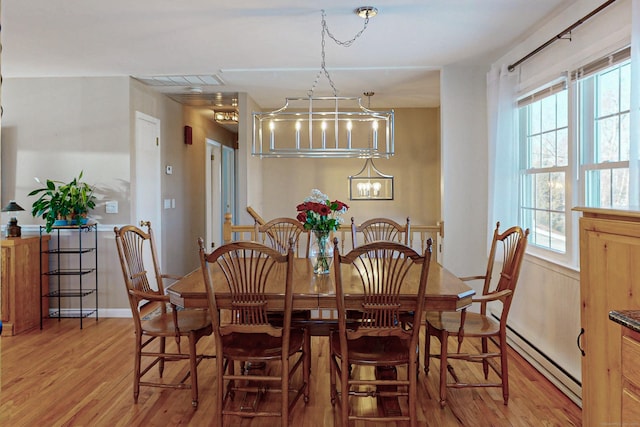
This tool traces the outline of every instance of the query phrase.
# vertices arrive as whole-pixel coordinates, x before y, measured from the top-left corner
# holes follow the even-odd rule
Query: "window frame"
[[[518,113],[519,121],[518,130],[520,199],[518,212],[520,222],[524,223],[524,209],[530,209],[524,206],[526,176],[538,172],[550,173],[565,169],[564,167],[526,168],[527,128],[529,124],[522,107],[554,93],[560,81],[566,81],[567,97],[567,136],[569,145],[567,149],[568,163],[565,176],[565,228],[566,244],[564,253],[548,247],[539,246],[530,240],[526,253],[575,270],[579,270],[579,224],[580,212],[573,210],[574,206],[586,206],[587,196],[587,175],[590,171],[629,168],[629,160],[594,162],[586,163],[585,159],[595,159],[597,140],[595,121],[596,117],[596,85],[592,84],[591,93],[586,93],[581,86],[585,79],[608,72],[614,67],[620,67],[630,63],[630,48],[626,47],[606,56],[591,62],[563,78],[548,82],[525,95],[518,97]],[[619,116],[622,112],[618,110],[615,114]]]
[[[548,247],[537,245],[531,237],[527,249],[527,253],[567,267],[575,268],[577,263],[576,246],[573,241],[574,232],[574,214],[571,208],[574,204],[575,199],[573,179],[576,175],[575,168],[575,130],[574,121],[575,115],[573,111],[576,105],[572,101],[573,92],[572,85],[567,83],[566,76],[559,80],[555,80],[540,87],[532,93],[519,98],[518,107],[519,124],[518,129],[518,142],[520,150],[519,167],[520,171],[519,182],[520,187],[519,214],[521,223],[525,225],[524,211],[532,208],[524,206],[525,189],[527,176],[542,173],[552,173],[561,172],[565,173],[564,182],[565,197],[564,202],[565,246],[564,252]],[[567,166],[533,167],[527,168],[527,130],[529,125],[526,108],[535,102],[557,94],[565,90],[567,91]],[[553,212],[551,206],[546,212]]]
[[[626,169],[628,175],[630,166],[629,160],[606,161],[596,162],[597,153],[597,132],[594,122],[605,117],[619,116],[626,114],[630,121],[630,110],[619,110],[614,114],[598,117],[594,102],[597,95],[596,85],[594,80],[597,76],[609,71],[616,67],[631,66],[629,57],[625,58],[620,55],[616,61],[598,69],[586,76],[574,76],[575,84],[579,100],[577,106],[580,110],[577,116],[578,124],[576,128],[580,133],[578,149],[580,150],[579,163],[579,181],[580,185],[579,198],[579,205],[593,207],[611,207],[598,204],[588,203],[588,198],[596,196],[587,194],[587,175],[590,171],[622,169]],[[587,79],[592,79],[593,84],[586,87]],[[590,97],[591,102],[585,101],[586,96]]]

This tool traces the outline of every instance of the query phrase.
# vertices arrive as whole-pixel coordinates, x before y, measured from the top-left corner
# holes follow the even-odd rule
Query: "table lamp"
[[[17,218],[14,215],[9,221],[6,227],[6,237],[21,237],[21,228],[18,224]],[[13,200],[1,210],[4,212],[9,212],[24,211],[24,209]]]

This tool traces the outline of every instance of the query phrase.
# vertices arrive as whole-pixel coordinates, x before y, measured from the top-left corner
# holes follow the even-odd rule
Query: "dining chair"
[[[419,328],[404,328],[400,320],[401,310],[409,308],[414,312],[414,325],[420,325],[425,301],[425,294],[431,256],[431,240],[423,256],[399,242],[378,241],[362,245],[343,255],[339,254],[338,242],[335,238],[334,258],[336,302],[338,313],[338,329],[330,334],[330,393],[332,406],[339,402],[342,426],[347,427],[349,420],[390,421],[409,421],[411,426],[417,426],[417,383]],[[375,397],[383,399],[404,397],[408,399],[408,414],[394,411],[390,413],[374,414],[357,413],[351,410],[351,397]],[[351,292],[362,292],[365,300],[358,309],[362,315],[358,323],[348,326],[345,287]],[[407,272],[413,268],[420,268],[419,282],[410,292],[416,296],[411,307],[402,307],[400,296],[407,293]],[[342,268],[346,265],[352,268],[353,275],[344,277]],[[399,375],[395,367],[406,366],[406,375]],[[367,368],[375,368],[375,377],[364,375]],[[395,370],[395,376],[379,375],[388,369]],[[339,377],[340,387],[336,386]]]
[[[294,218],[280,217],[261,224],[256,219],[255,226],[256,241],[271,247],[282,254],[286,254],[291,241],[293,242],[294,252],[294,256],[309,258],[310,240],[309,233],[300,221]],[[311,322],[311,312],[308,310],[294,310],[292,313],[292,325],[295,327],[306,327],[315,322]],[[283,325],[283,312],[272,312],[270,315],[270,322],[278,327]],[[310,335],[305,336],[310,340]],[[310,342],[306,345],[310,348]]]
[[[473,298],[471,302],[479,304],[479,312],[474,312],[464,309],[460,312],[428,312],[426,316],[425,350],[425,374],[429,372],[429,362],[431,358],[440,358],[440,406],[446,406],[446,388],[481,387],[502,387],[503,402],[507,406],[509,395],[507,345],[506,338],[507,318],[517,283],[527,244],[529,229],[523,231],[519,226],[513,226],[502,233],[498,232],[500,225],[498,221],[494,232],[485,275],[461,277],[463,281],[484,280],[482,295]],[[483,364],[484,381],[461,381],[450,363],[452,359]],[[460,352],[463,339],[476,338],[480,340],[480,348],[476,347],[477,353]],[[502,254],[501,270],[496,283],[492,283],[492,274],[498,252]],[[430,353],[430,340],[434,335],[441,343],[440,353]],[[457,351],[450,353],[448,349],[448,337],[457,337]],[[489,367],[497,374],[498,380],[489,381]],[[454,382],[447,382],[447,370],[451,375]],[[490,339],[496,348],[489,351]],[[499,365],[495,359],[500,359]]]
[[[259,224],[256,220],[255,225],[255,230],[256,240],[261,243],[269,246],[284,254],[286,253],[288,248],[290,239],[293,238],[294,250],[294,256],[308,258],[309,254],[310,239],[307,231],[301,222],[294,218],[281,217],[270,220],[264,224]]]
[[[293,299],[292,279],[293,265],[293,246],[292,241],[286,254],[282,254],[274,249],[256,242],[242,241],[227,243],[206,255],[203,239],[199,239],[201,265],[213,324],[217,362],[216,425],[223,426],[224,415],[263,417],[281,417],[281,426],[287,426],[290,412],[299,398],[303,397],[305,404],[309,399],[309,382],[310,350],[307,330],[290,327]],[[259,401],[254,405],[240,406],[232,402],[237,392],[250,392],[258,396],[271,392],[280,394],[280,410],[262,409]],[[274,290],[274,284],[285,294],[283,327],[274,326],[269,320],[267,286]],[[209,268],[219,268],[223,274],[231,295],[230,307],[218,303]],[[266,364],[264,374],[251,374],[251,370],[241,369],[239,373],[234,372],[236,361],[242,366],[246,364]],[[298,388],[292,387],[291,380],[302,367],[302,381]],[[266,362],[280,362],[279,370]]]
[[[404,243],[405,245],[409,245],[410,223],[410,218],[407,217],[405,225],[401,225],[393,220],[386,218],[374,218],[367,220],[359,225],[356,225],[353,216],[351,222],[352,248],[358,247],[358,242],[357,235],[362,234],[364,244],[379,240],[384,240]]]
[[[153,231],[150,222],[141,222],[141,226],[146,226],[147,232],[133,225],[127,225],[120,228],[114,227],[116,244],[135,328],[134,384],[133,389],[134,402],[137,402],[141,386],[184,389],[191,389],[193,407],[197,409],[198,397],[197,367],[204,358],[210,357],[196,352],[196,344],[203,337],[212,334],[212,325],[207,310],[198,309],[178,310],[170,301],[164,290],[164,280],[177,280],[182,277],[161,273],[155,246]],[[185,376],[178,382],[170,383],[162,380],[165,362],[189,360],[189,368]],[[180,337],[188,337],[188,353],[182,353],[180,346]],[[157,364],[159,368],[159,379],[153,380],[147,374]],[[167,347],[166,338],[175,338],[177,351],[170,351]],[[190,383],[185,382],[190,377]]]

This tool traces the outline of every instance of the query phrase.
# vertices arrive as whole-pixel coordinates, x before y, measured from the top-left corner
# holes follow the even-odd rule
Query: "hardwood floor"
[[[212,426],[214,410],[215,361],[205,360],[198,371],[200,402],[197,410],[192,410],[190,391],[142,387],[137,405],[133,403],[132,389],[134,337],[131,319],[113,319],[87,320],[80,331],[78,319],[45,320],[45,327],[11,337],[0,337],[0,426]],[[419,426],[581,426],[581,410],[514,352],[510,352],[510,398],[508,406],[503,405],[500,389],[473,389],[449,390],[449,404],[442,410],[438,403],[437,361],[433,361],[430,376],[420,374],[418,404]],[[329,400],[328,345],[326,338],[314,337],[310,403],[298,401],[289,424],[298,427],[334,426],[334,411]],[[258,420],[227,418],[229,425],[254,427],[278,425],[279,419]],[[186,365],[172,363],[164,370],[167,381],[185,373]],[[460,375],[481,376],[480,368],[475,366],[469,368],[455,367]],[[207,337],[199,342],[199,351],[213,353],[213,339]],[[375,405],[375,399],[365,399],[360,409],[366,410],[368,405]],[[379,423],[356,423],[357,427],[384,425]]]

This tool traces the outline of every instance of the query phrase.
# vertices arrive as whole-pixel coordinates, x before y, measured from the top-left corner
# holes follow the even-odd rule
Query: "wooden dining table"
[[[332,310],[336,308],[335,291],[335,278],[333,268],[329,274],[314,274],[310,260],[306,258],[295,258],[293,268],[293,310]],[[469,306],[475,291],[460,279],[436,262],[432,260],[429,271],[426,293],[425,311],[457,311]],[[177,306],[185,308],[207,308],[207,298],[202,271],[198,268],[171,285],[167,290],[171,302]],[[360,278],[356,270],[350,265],[342,265],[342,272],[346,309],[358,309],[361,305],[363,297]],[[231,296],[225,279],[219,267],[215,263],[208,266],[216,295],[217,306],[222,308],[231,306]],[[400,297],[401,310],[411,311],[415,304],[420,273],[420,268],[412,268],[405,279],[407,283]],[[284,309],[284,290],[280,273],[275,273],[266,288],[268,310],[276,310]]]
[[[293,310],[309,310],[321,316],[297,322],[303,323],[309,328],[311,335],[323,336],[336,327],[336,316],[323,317],[322,313],[336,311],[335,276],[333,267],[329,274],[314,274],[311,262],[306,258],[295,258],[293,268]],[[429,269],[426,292],[425,311],[457,311],[470,306],[475,291],[463,281],[433,260]],[[207,298],[202,271],[198,268],[185,276],[167,288],[171,303],[184,308],[204,308],[208,306]],[[361,279],[353,265],[346,264],[341,266],[346,309],[358,310],[362,308],[363,296]],[[268,310],[278,311],[284,309],[284,268],[272,274],[266,289]],[[403,292],[400,296],[400,311],[415,311],[417,292],[421,268],[411,268],[404,280]],[[232,301],[228,286],[221,270],[216,263],[208,265],[216,297],[217,308],[230,308]],[[389,414],[399,414],[400,408],[396,398],[384,398],[382,402],[383,411]],[[446,387],[440,387],[441,401],[446,400]]]

